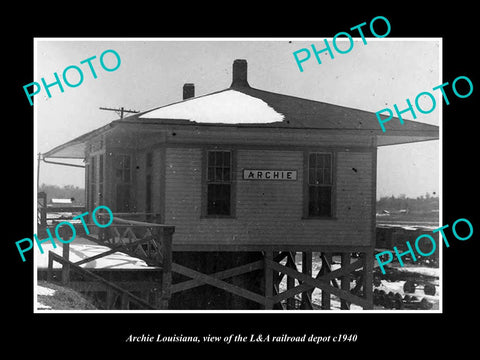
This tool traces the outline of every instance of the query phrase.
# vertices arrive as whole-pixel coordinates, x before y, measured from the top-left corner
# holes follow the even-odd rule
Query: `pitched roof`
[[[269,124],[276,127],[289,127],[311,129],[361,130],[382,131],[375,114],[371,112],[272,92],[256,89],[249,86],[235,86],[223,90],[156,108],[128,118],[167,120],[180,120],[198,123],[239,125],[250,124]],[[387,131],[439,131],[437,126],[406,120],[401,124],[398,118],[394,118],[385,124]]]
[[[123,123],[138,123],[161,124],[174,122],[176,124],[206,124],[218,126],[295,128],[317,130],[350,132],[371,136],[375,134],[378,146],[439,139],[439,127],[404,119],[402,125],[398,118],[394,118],[384,124],[386,132],[382,131],[375,113],[347,107],[266,91],[250,87],[245,77],[242,81],[236,81],[234,72],[234,80],[229,88],[223,90],[162,106],[112,122],[111,126]],[[88,139],[105,130],[107,126],[81,136],[48,152],[46,156],[52,157],[62,155],[68,155],[69,149],[79,155],[80,148]]]

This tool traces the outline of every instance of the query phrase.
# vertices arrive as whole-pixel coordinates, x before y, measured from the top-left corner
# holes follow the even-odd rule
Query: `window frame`
[[[302,219],[316,219],[333,220],[337,219],[336,206],[337,197],[336,194],[337,161],[336,152],[332,150],[318,149],[309,149],[304,151],[304,166],[303,193],[304,197],[303,202],[303,215]],[[327,154],[331,155],[331,185],[319,185],[331,188],[330,195],[330,215],[309,215],[309,208],[310,198],[309,191],[311,186],[309,177],[310,173],[309,160],[311,154]]]
[[[208,147],[203,149],[202,160],[202,195],[201,218],[223,218],[227,219],[236,217],[236,208],[235,204],[236,194],[236,153],[235,149],[228,147]],[[230,199],[229,197],[230,205],[230,209],[229,214],[208,214],[208,185],[212,183],[208,180],[208,156],[211,151],[222,152],[230,152]]]
[[[113,165],[115,181],[116,183],[127,184],[132,184],[133,180],[133,172],[132,174],[133,165],[132,167],[133,158],[132,154],[126,153],[117,153],[119,154],[114,154]],[[114,158],[117,157],[122,157],[122,166],[121,168],[117,168],[117,159]],[[125,166],[125,162],[124,159],[128,157],[128,166],[129,167]],[[117,175],[117,171],[121,171],[121,173],[120,180]],[[128,178],[126,181],[125,179],[127,170],[128,170]]]
[[[115,190],[114,197],[115,211],[120,212],[134,212],[134,199],[132,196],[132,191],[134,191],[133,180],[134,156],[130,153],[121,152],[113,154],[112,164],[113,178],[113,182]],[[118,202],[120,190],[123,191],[129,201],[120,206]],[[122,165],[121,169],[117,168],[117,161],[116,157],[122,157]],[[125,175],[127,168],[129,176],[126,182],[125,180]],[[125,166],[124,158],[128,158],[128,167]],[[121,175],[119,178],[116,174],[119,169],[121,171]],[[128,204],[126,208],[122,205]],[[127,188],[127,191],[123,190]]]

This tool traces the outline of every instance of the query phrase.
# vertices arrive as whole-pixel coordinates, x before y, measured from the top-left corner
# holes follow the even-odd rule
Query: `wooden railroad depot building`
[[[84,159],[87,212],[100,205],[106,205],[122,219],[136,219],[136,224],[161,224],[174,227],[171,246],[172,256],[168,269],[172,274],[162,295],[168,309],[313,309],[311,294],[316,287],[322,292],[321,309],[329,309],[331,296],[339,298],[344,309],[354,303],[364,309],[373,309],[372,290],[375,235],[377,147],[438,139],[438,127],[406,120],[403,125],[396,118],[388,123],[386,132],[382,132],[374,113],[257,89],[248,85],[246,60],[234,60],[230,88],[195,97],[193,84],[184,84],[183,97],[178,102],[119,119],[42,154],[44,158]],[[312,252],[322,261],[319,271],[312,270]],[[339,260],[339,267],[332,268],[332,254]]]

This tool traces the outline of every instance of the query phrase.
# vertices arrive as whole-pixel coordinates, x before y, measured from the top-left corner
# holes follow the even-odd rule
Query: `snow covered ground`
[[[394,281],[390,281],[386,279],[381,279],[381,284],[373,289],[383,290],[387,293],[391,292],[400,294],[403,298],[405,295],[414,296],[419,300],[426,299],[433,305],[431,310],[439,310],[441,296],[440,271],[439,267],[429,267],[420,265],[416,266],[412,265],[402,267],[397,264],[391,267],[397,271],[405,274],[405,278],[415,282],[417,284],[413,293],[404,291],[404,285],[406,280],[397,279]],[[435,295],[429,295],[425,294],[425,284],[435,285]]]
[[[95,306],[93,305],[83,296],[71,289],[66,287],[44,281],[38,281],[36,288],[36,310],[40,311],[61,310],[96,310]]]

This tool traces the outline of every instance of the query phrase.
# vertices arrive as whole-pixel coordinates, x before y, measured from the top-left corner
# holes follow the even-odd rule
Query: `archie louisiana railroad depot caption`
[[[132,334],[126,338],[125,342],[141,342],[148,343],[159,342],[168,343],[175,342],[204,343],[224,343],[228,344],[232,342],[237,343],[271,342],[274,343],[296,343],[305,342],[319,344],[319,343],[336,342],[356,342],[358,337],[357,334],[343,334],[323,336],[312,334],[307,337],[307,334],[299,336],[291,336],[284,334],[277,336],[261,334],[252,334],[248,335],[232,334],[225,336],[214,336],[210,335],[206,336],[184,336],[183,334],[177,335],[165,335],[157,334],[156,337],[149,334],[145,335],[135,336]]]

